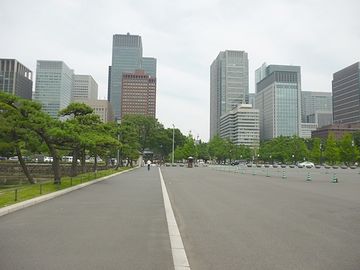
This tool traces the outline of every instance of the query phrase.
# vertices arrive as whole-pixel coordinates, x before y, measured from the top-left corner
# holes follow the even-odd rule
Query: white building
[[[73,77],[73,82],[72,101],[75,102],[83,102],[89,100],[97,100],[98,96],[98,85],[91,75],[81,75],[75,74]]]
[[[113,110],[111,104],[108,100],[89,100],[85,103],[88,105],[93,109],[95,114],[99,115],[100,118],[102,122],[106,123],[109,122],[114,121],[114,115]]]
[[[301,123],[301,126],[300,133],[299,137],[304,138],[311,138],[311,132],[317,129],[318,128],[318,124],[316,123]]]
[[[245,51],[227,50],[225,51],[221,51],[210,67],[210,139],[219,133],[219,125],[220,117],[235,108],[238,104],[247,103],[248,101],[249,87],[248,64],[248,55]]]
[[[220,126],[219,131],[220,137],[230,139],[235,145],[243,145],[255,148],[259,147],[260,134],[259,133],[259,110],[253,109],[251,104],[239,104],[237,107],[221,117],[220,120]]]
[[[66,107],[70,104],[71,100],[73,81],[73,76],[74,72],[62,61],[50,61],[38,60],[36,70],[36,82],[35,87],[34,100],[40,102],[42,105],[42,110],[48,113],[53,117],[56,118],[58,117],[58,112]]]

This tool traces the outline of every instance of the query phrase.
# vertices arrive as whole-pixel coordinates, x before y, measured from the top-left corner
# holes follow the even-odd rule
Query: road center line
[[[177,224],[169,198],[168,194],[162,174],[159,167],[159,172],[161,183],[163,197],[167,222],[170,240],[174,266],[175,270],[190,270],[189,264],[183,244],[182,240]]]

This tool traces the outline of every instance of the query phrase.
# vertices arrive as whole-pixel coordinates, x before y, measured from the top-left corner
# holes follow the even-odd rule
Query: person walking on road
[[[150,170],[151,162],[149,159],[147,162],[148,172]]]

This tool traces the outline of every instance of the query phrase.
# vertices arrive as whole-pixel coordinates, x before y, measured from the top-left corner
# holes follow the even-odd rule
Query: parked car
[[[53,162],[53,157],[51,157],[45,156],[44,158],[44,162]]]
[[[18,159],[19,161],[18,156],[12,156],[14,157],[9,157],[9,159],[7,160],[14,161],[18,161]]]
[[[298,164],[301,165],[304,167],[309,168],[314,168],[315,167],[314,163],[308,161],[304,161],[304,162]]]
[[[232,166],[239,165],[240,163],[240,162],[236,160],[232,162],[231,163]]]

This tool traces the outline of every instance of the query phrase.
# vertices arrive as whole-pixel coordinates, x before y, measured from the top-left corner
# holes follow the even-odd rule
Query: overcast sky
[[[331,91],[332,73],[360,60],[360,0],[305,0],[299,1],[283,0],[261,1],[225,0],[154,0],[150,1],[138,0],[97,1],[73,0],[38,0],[34,1],[12,0],[0,0],[0,58],[15,58],[35,72],[37,60],[62,60],[78,74],[91,74],[99,85],[99,98],[104,99],[107,95],[107,78],[108,67],[111,63],[112,35],[128,33],[142,35],[143,55],[157,58],[158,63],[157,76],[157,118],[168,128],[173,124],[187,134],[191,130],[192,134],[206,141],[209,136],[209,66],[221,50],[245,50],[249,57],[250,92],[254,92],[254,70],[263,63],[300,65],[302,73],[302,90],[313,91]]]

